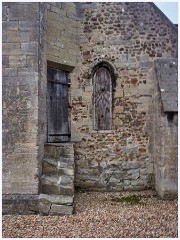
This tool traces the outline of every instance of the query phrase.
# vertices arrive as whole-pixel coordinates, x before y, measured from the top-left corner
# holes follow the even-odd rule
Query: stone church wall
[[[82,26],[80,36],[81,61],[79,61],[77,66],[72,75],[72,79],[77,79],[71,83],[71,105],[72,109],[71,116],[71,140],[76,142],[75,147],[76,173],[75,183],[77,187],[86,189],[107,190],[135,190],[147,188],[153,185],[153,177],[154,169],[153,160],[150,150],[151,116],[149,113],[149,108],[152,104],[153,76],[153,63],[154,59],[163,57],[166,58],[176,55],[176,48],[177,36],[173,28],[168,25],[150,3],[124,3],[87,3],[81,5]],[[110,64],[114,70],[116,78],[116,87],[113,93],[113,108],[112,131],[93,131],[93,86],[92,71],[96,64],[103,61]]]
[[[153,186],[154,165],[151,148],[152,144],[152,117],[151,113],[152,107],[152,97],[154,85],[153,78],[153,61],[158,58],[176,57],[177,34],[171,25],[163,19],[160,13],[156,11],[151,3],[126,3],[122,2],[106,3],[23,3],[3,3],[3,46],[2,50],[3,68],[3,194],[36,194],[40,192],[39,183],[41,175],[42,160],[44,152],[44,144],[47,140],[46,135],[47,128],[46,103],[47,79],[46,72],[47,66],[69,71],[69,80],[71,84],[69,93],[70,97],[69,102],[71,114],[70,118],[71,140],[74,144],[76,172],[75,179],[76,187],[90,190],[139,190]],[[95,66],[101,62],[105,62],[113,69],[115,78],[115,87],[113,91],[113,100],[112,129],[108,131],[93,131],[93,85],[92,72]]]
[[[39,3],[8,3],[10,2],[2,4],[2,21],[2,52],[3,90],[2,94],[3,100],[2,104],[3,116],[3,190],[3,194],[38,194],[40,168],[38,150],[38,109],[39,107],[38,100],[39,68],[39,55],[38,55],[40,48],[39,43],[40,35],[39,31],[40,21],[40,7]]]

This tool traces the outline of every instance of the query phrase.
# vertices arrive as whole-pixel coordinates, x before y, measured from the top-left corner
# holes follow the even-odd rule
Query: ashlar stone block
[[[38,54],[38,43],[36,42],[30,42],[26,43],[21,43],[21,50],[22,50],[24,54],[34,54],[32,55]]]
[[[9,20],[22,20],[31,19],[33,17],[34,19],[38,19],[39,17],[39,3],[32,3],[28,4],[24,3],[23,4],[15,3],[17,4],[10,5],[9,8]]]
[[[2,31],[4,32],[13,30],[11,31],[18,31],[18,21],[3,21],[2,24]]]
[[[51,207],[50,212],[49,210],[49,215],[69,215],[73,214],[73,206],[69,206],[61,205],[52,204]]]

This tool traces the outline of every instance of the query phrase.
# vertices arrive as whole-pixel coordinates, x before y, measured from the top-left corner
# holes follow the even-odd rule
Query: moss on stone
[[[141,197],[136,195],[132,195],[130,196],[115,197],[113,197],[112,196],[111,201],[123,203],[137,204],[140,203],[141,199]]]

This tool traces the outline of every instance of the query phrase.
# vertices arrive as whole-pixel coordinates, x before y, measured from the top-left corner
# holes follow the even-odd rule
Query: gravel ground
[[[3,238],[134,238],[178,238],[177,233],[178,225],[177,220],[178,216],[177,209],[177,200],[169,201],[159,200],[152,191],[147,191],[143,192],[104,193],[92,192],[80,192],[75,194],[75,214],[70,216],[47,216],[31,215],[3,216],[3,225],[2,223]],[[132,197],[125,198],[130,195]]]

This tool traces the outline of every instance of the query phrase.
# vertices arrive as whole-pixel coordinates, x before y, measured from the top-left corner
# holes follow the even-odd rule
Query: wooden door
[[[112,82],[110,73],[105,67],[101,67],[95,72],[94,77],[94,130],[111,130],[112,124]]]
[[[48,142],[67,142],[68,140],[69,133],[68,128],[68,83],[67,72],[51,68],[47,68],[47,77],[48,81],[47,90],[47,122],[47,128]]]

